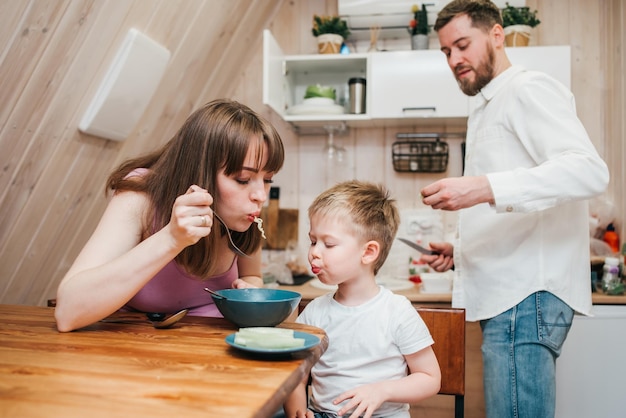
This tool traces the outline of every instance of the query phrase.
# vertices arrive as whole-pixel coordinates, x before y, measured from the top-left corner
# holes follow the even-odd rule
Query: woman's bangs
[[[282,142],[279,137],[265,135],[264,142],[266,146],[267,152],[267,161],[263,169],[268,172],[276,173],[282,168],[284,161],[284,150],[282,144]]]
[[[236,133],[229,139],[222,140],[222,154],[224,158],[223,168],[226,175],[230,175],[240,172],[243,166],[251,143],[248,137],[244,134]],[[257,165],[261,165],[258,162]]]
[[[249,152],[253,151],[254,155],[254,169],[277,173],[282,168],[284,161],[284,150],[281,138],[274,128],[255,117],[236,115],[240,118],[232,118],[225,130],[225,136],[221,141],[224,165],[223,166],[225,174],[230,175],[240,171]]]

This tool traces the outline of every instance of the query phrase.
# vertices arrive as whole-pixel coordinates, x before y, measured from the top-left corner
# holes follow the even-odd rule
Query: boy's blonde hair
[[[308,210],[309,220],[316,216],[326,216],[337,217],[345,221],[347,227],[352,229],[355,235],[364,241],[374,240],[380,244],[380,254],[373,266],[376,275],[387,258],[400,223],[400,217],[395,200],[390,198],[388,190],[384,186],[356,180],[352,180],[337,184],[321,193],[310,206]]]

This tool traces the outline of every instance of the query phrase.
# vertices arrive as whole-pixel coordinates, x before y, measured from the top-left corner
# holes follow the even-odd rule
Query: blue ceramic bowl
[[[298,306],[301,299],[301,294],[291,291],[278,289],[260,288],[248,288],[244,289],[225,289],[215,291],[216,293],[225,297],[227,300],[215,295],[211,295],[217,307],[224,317],[235,324],[240,327],[265,326],[274,326],[279,324],[285,320]]]

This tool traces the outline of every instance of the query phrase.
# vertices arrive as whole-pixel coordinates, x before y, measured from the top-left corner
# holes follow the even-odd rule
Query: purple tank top
[[[238,277],[237,257],[226,272],[206,280],[201,280],[187,274],[173,261],[169,263],[158,273],[124,306],[124,310],[147,312],[172,313],[185,308],[190,308],[188,315],[210,317],[222,317],[208,292],[204,291],[205,287],[215,290],[231,288],[233,283]]]
[[[187,274],[172,260],[145,285],[122,309],[126,311],[154,312],[159,313],[172,313],[186,308],[190,309],[188,315],[210,317],[223,317],[215,305],[209,293],[204,291],[205,287],[215,290],[232,288],[232,284],[238,277],[237,257],[235,257],[231,266],[226,272],[205,280],[200,280],[196,277]],[[143,176],[148,170],[144,168],[138,168],[129,173],[126,178],[134,176]]]

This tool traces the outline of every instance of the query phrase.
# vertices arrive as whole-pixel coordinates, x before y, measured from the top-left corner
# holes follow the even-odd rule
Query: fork
[[[232,251],[239,256],[246,257],[250,257],[235,245],[231,235],[230,230],[226,224],[221,218],[215,211],[213,211],[214,217],[218,219],[224,227],[226,230],[227,235],[229,240],[229,246]]]

